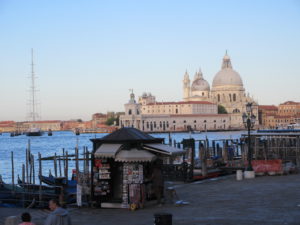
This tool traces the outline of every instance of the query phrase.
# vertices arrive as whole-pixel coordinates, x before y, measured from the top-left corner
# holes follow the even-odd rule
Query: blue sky
[[[73,1],[32,1],[0,0],[0,76],[1,80],[0,99],[0,120],[11,120],[22,121],[27,119],[29,94],[31,47],[34,51],[35,71],[38,77],[36,81],[39,91],[37,95],[40,105],[39,109],[42,119],[72,119],[81,118],[88,121],[95,112],[122,111],[124,103],[129,100],[129,88],[133,88],[137,97],[144,92],[151,92],[160,101],[178,101],[182,99],[182,79],[186,69],[192,78],[197,69],[201,69],[206,80],[211,84],[214,76],[220,70],[222,61],[226,48],[232,60],[233,67],[242,77],[245,89],[261,104],[278,104],[288,100],[300,101],[300,56],[300,1],[292,0],[262,0],[240,1],[236,0],[188,1],[85,1],[81,0]]]

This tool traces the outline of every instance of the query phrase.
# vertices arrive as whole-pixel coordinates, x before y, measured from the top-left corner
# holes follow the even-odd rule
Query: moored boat
[[[29,128],[31,129],[27,130],[26,135],[27,136],[42,136],[44,132],[39,128]]]

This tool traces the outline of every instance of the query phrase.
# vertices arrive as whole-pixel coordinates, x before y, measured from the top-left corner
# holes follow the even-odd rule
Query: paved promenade
[[[144,209],[133,211],[122,209],[70,209],[73,225],[140,225],[145,224],[150,225],[154,224],[153,215],[155,213],[167,212],[173,214],[173,225],[181,225],[185,224],[192,225],[196,224],[215,225],[239,225],[259,225],[264,224],[273,225],[300,224],[300,174],[295,175],[279,176],[270,176],[258,177],[252,180],[235,181],[235,176],[224,177],[216,180],[210,180],[192,183],[175,185],[177,193],[180,199],[189,202],[188,205],[177,206],[168,204],[158,207],[154,203],[150,204]],[[12,209],[0,208],[0,224],[3,224],[4,218],[13,215],[19,215],[25,210],[21,209]],[[35,210],[30,210],[33,217],[33,221],[38,225],[42,225],[46,217],[48,212],[44,210]]]

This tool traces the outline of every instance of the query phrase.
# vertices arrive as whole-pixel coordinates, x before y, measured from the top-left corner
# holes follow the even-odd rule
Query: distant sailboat
[[[35,126],[34,121],[35,123],[37,116],[38,118],[38,114],[36,111],[36,99],[35,92],[36,94],[35,81],[34,65],[33,60],[33,50],[32,48],[31,54],[32,58],[31,69],[31,87],[30,92],[31,96],[30,105],[30,117],[32,122],[33,127],[31,127],[26,131],[26,135],[29,136],[39,136],[43,135],[43,131],[40,128],[36,127]]]

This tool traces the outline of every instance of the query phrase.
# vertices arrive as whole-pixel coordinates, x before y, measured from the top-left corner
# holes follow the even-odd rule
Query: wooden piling
[[[22,164],[22,181],[24,185],[25,183],[25,166],[26,165]],[[22,196],[22,204],[24,208],[25,206],[25,196],[23,191]],[[27,190],[27,186],[25,184],[24,189]]]
[[[207,148],[206,150],[207,144],[205,139],[203,142],[203,145],[201,142],[200,146],[201,150],[200,151],[201,169],[202,176],[206,176],[207,174],[207,169],[206,154]]]
[[[61,163],[61,156],[58,160],[59,168],[59,174],[61,178],[62,176]]]
[[[78,147],[76,147],[75,150],[75,158],[76,162],[75,160],[76,175],[76,180],[78,178],[79,170],[79,162],[78,157],[79,159],[78,154]]]
[[[29,161],[28,152],[28,147],[26,150],[26,159],[25,166],[26,178],[26,182],[24,179],[24,182],[29,183],[29,176],[28,165]]]
[[[56,178],[57,176],[57,157],[56,152],[53,159],[54,167],[54,172]]]
[[[34,156],[32,153],[31,157],[32,155],[31,159],[32,165],[33,179],[33,184],[35,184],[35,165],[34,160]]]
[[[66,184],[68,181],[68,151],[66,151],[65,164],[65,170]]]
[[[39,181],[40,179],[39,186],[39,201],[41,204],[42,198],[42,182],[41,178],[42,174],[42,164],[41,155],[39,151],[38,155],[39,163]]]
[[[12,191],[14,192],[15,187],[14,176],[14,154],[12,150],[11,153],[11,159],[12,173],[12,184],[13,186]]]

